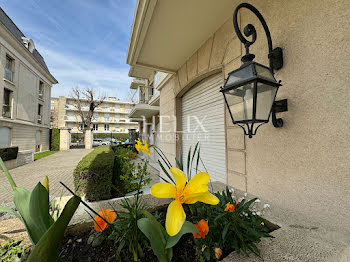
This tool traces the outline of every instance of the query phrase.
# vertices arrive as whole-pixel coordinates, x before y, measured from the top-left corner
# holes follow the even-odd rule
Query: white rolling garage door
[[[199,141],[201,158],[213,181],[218,181],[226,183],[226,167],[225,144],[225,125],[224,102],[223,95],[219,92],[219,88],[222,84],[222,75],[218,74],[210,77],[200,82],[183,95],[182,100],[182,129],[183,133],[182,142],[182,150],[184,165],[184,170],[187,170],[187,160],[189,148],[193,151],[196,143]],[[203,165],[199,164],[198,172],[206,170]],[[195,169],[196,163],[196,158],[193,164],[193,169]],[[195,170],[192,171],[192,176],[195,174]]]

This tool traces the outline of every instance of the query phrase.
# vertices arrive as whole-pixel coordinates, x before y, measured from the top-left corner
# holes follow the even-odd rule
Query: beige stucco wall
[[[292,1],[288,0],[278,1],[250,1],[263,15],[269,26],[275,47],[280,46],[284,51],[284,67],[276,73],[276,78],[283,81],[277,99],[288,99],[289,112],[278,114],[284,121],[284,128],[276,129],[269,123],[259,129],[257,135],[250,139],[244,136],[241,129],[233,126],[230,119],[226,116],[227,166],[228,184],[250,192],[276,204],[286,205],[288,209],[301,211],[317,220],[326,220],[341,225],[350,216],[350,152],[349,148],[350,112],[348,105],[350,98],[349,85],[350,53],[348,48],[350,27],[348,20],[350,13],[350,2],[345,0],[333,1]],[[171,79],[161,88],[160,114],[163,120],[163,129],[181,129],[181,96],[194,84],[212,74],[222,72],[223,80],[230,71],[239,67],[242,53],[242,45],[236,37],[230,18],[197,50]],[[244,9],[241,13],[242,25],[249,23],[256,25],[258,39],[250,51],[256,55],[255,61],[268,65],[266,37],[255,17]],[[180,139],[176,140],[176,133],[172,131],[166,136],[162,134],[161,147],[172,161],[181,147]]]
[[[42,74],[27,60],[21,55],[22,50],[18,50],[11,45],[6,40],[2,29],[0,29],[0,78],[1,82],[0,89],[0,126],[10,127],[11,131],[11,146],[19,146],[19,151],[24,151],[29,150],[35,153],[36,135],[37,130],[41,132],[41,151],[45,151],[49,150],[50,107],[51,87],[52,83]],[[11,118],[2,117],[3,101],[3,94],[5,88],[12,91],[11,100]],[[5,64],[7,55],[13,59],[13,81],[9,81],[4,78],[5,74]],[[38,104],[42,105],[42,122],[38,124]],[[43,81],[44,92],[42,98],[39,98],[39,81]]]

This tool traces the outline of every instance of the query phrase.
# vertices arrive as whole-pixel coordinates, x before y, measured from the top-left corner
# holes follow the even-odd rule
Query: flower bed
[[[116,257],[116,248],[112,241],[107,241],[100,245],[94,247],[89,241],[89,237],[95,233],[94,225],[90,222],[82,224],[79,224],[68,228],[62,247],[60,255],[60,262],[77,261],[118,261]],[[172,262],[198,261],[195,250],[196,250],[195,238],[191,233],[183,236],[176,246],[174,248],[173,253],[177,255],[173,256]],[[167,205],[163,205],[151,210],[152,215],[158,213],[160,222],[164,225],[166,217]],[[159,261],[150,248],[147,248],[144,253],[144,257],[139,261],[156,262]],[[185,207],[185,210],[188,220],[195,223],[198,219],[198,217],[192,215],[189,207]],[[266,232],[271,232],[279,228],[278,226],[266,220],[265,225],[268,231]],[[133,261],[132,256],[121,257],[121,261]],[[221,260],[225,258],[228,254],[235,250],[229,250],[222,254]]]

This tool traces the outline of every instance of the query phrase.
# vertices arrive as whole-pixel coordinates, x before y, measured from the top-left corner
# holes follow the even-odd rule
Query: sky
[[[42,55],[52,75],[58,80],[59,84],[54,85],[52,89],[52,97],[62,96],[70,96],[72,87],[92,87],[97,95],[114,96],[122,100],[129,100],[129,87],[131,79],[128,75],[129,67],[126,63],[126,57],[130,33],[136,4],[136,0],[17,0],[0,0],[0,6],[4,10],[26,37],[33,39],[36,48]]]

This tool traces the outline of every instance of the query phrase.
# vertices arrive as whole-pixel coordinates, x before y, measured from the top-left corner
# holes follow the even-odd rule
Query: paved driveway
[[[71,195],[58,183],[61,181],[71,188],[73,188],[73,170],[81,159],[88,153],[93,150],[79,149],[72,149],[67,151],[60,151],[54,154],[17,168],[10,170],[10,172],[16,182],[17,186],[26,188],[31,191],[41,179],[42,180],[44,176],[49,176],[50,192],[50,196],[58,197],[62,189],[64,195]],[[12,202],[12,190],[4,174],[1,169],[0,176],[0,204],[5,203]]]

